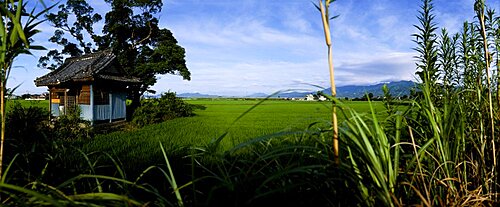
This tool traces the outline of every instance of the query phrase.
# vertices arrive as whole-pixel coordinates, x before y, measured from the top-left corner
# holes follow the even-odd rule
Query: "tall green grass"
[[[489,69],[487,49],[483,50],[484,43],[490,40],[483,35],[482,39],[475,32],[485,25],[465,23],[463,34],[449,37],[444,29],[439,41],[435,32],[437,28],[434,20],[432,0],[424,0],[419,18],[420,25],[416,26],[420,33],[414,35],[416,43],[418,74],[422,82],[419,87],[420,96],[412,102],[408,111],[395,112],[389,118],[389,127],[375,117],[361,119],[355,116],[354,120],[347,120],[345,133],[348,143],[348,161],[352,163],[353,173],[357,174],[360,180],[358,189],[365,199],[367,205],[380,205],[393,206],[415,204],[430,206],[483,206],[498,205],[498,171],[495,161],[498,157],[497,133],[494,124],[499,122],[500,107],[489,101],[494,89],[486,82],[491,81],[484,71]],[[476,6],[484,6],[484,1],[476,1]],[[498,20],[495,26],[489,28],[498,28]],[[456,43],[451,43],[450,38]],[[403,167],[400,163],[406,163]]]

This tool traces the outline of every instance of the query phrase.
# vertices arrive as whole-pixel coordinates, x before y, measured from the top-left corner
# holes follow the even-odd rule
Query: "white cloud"
[[[286,7],[284,8],[283,9],[283,16],[284,16],[283,20],[283,24],[291,29],[299,32],[308,33],[312,31],[312,27],[311,22],[307,20],[304,16],[305,16],[303,8],[291,7]]]
[[[180,39],[194,43],[199,44],[223,47],[232,47],[244,45],[263,46],[263,45],[268,46],[282,44],[298,45],[310,41],[314,41],[315,37],[299,33],[294,33],[281,30],[266,25],[264,21],[252,18],[240,17],[234,19],[222,21],[218,19],[205,19],[202,21],[188,18],[171,25],[170,26],[176,36]]]

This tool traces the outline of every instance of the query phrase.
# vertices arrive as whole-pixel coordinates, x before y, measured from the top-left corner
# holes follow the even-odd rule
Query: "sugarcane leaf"
[[[330,17],[330,20],[334,19],[339,17],[341,15],[336,15],[332,17]]]

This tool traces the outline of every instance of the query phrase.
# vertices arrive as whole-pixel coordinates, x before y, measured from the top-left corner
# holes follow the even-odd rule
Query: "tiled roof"
[[[101,74],[100,71],[105,71],[106,67],[110,66],[116,57],[110,50],[106,50],[100,52],[84,55],[80,57],[66,59],[62,66],[55,70],[35,80],[35,84],[38,86],[58,85],[65,82],[72,81],[91,81],[97,78],[105,80],[110,80],[122,82],[135,83],[141,82],[138,78],[125,76],[123,70],[120,70],[123,74]]]

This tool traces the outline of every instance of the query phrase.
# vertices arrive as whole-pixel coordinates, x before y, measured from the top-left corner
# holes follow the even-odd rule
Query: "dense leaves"
[[[64,139],[71,140],[88,138],[92,138],[92,130],[90,126],[90,122],[82,119],[80,116],[80,111],[77,107],[77,109],[68,110],[67,114],[59,117],[54,123],[53,127],[53,138],[58,139]]]
[[[146,99],[142,101],[141,105],[134,113],[133,117],[132,122],[138,126],[142,126],[155,123],[159,123],[168,120],[178,117],[186,117],[194,115],[193,111],[197,106],[187,103],[180,98],[176,97],[175,93],[171,92],[167,92],[162,95],[160,99]]]
[[[49,111],[45,108],[34,106],[23,106],[16,102],[10,109],[7,115],[6,125],[10,127],[7,128],[7,138],[11,139],[15,143],[24,145],[28,145],[39,142],[45,142],[44,138],[49,138],[53,140],[62,139],[72,140],[91,137],[91,133],[90,122],[81,119],[79,115],[79,110],[75,109],[69,110],[67,114],[56,118],[51,121]]]
[[[438,78],[437,55],[438,55],[437,44],[437,37],[436,33],[437,27],[435,21],[435,15],[433,15],[433,7],[432,0],[425,0],[421,7],[422,11],[419,11],[418,21],[419,19],[419,25],[415,25],[415,27],[418,31],[418,33],[414,34],[415,39],[414,42],[418,44],[415,50],[418,54],[416,57],[418,61],[417,66],[417,71],[416,73],[423,82],[431,84],[433,87]]]
[[[8,127],[6,133],[7,138],[12,140],[16,145],[29,145],[40,142],[43,138],[48,136],[49,133],[48,128],[49,116],[49,112],[45,109],[40,107],[32,106],[24,107],[20,104],[16,102],[11,108],[7,116],[6,125],[10,127]]]
[[[49,40],[50,42],[55,43],[63,47],[61,51],[54,49],[49,51],[46,56],[40,58],[39,66],[51,69],[55,69],[63,63],[63,55],[68,55],[72,57],[80,56],[83,54],[92,52],[93,43],[87,43],[83,31],[87,32],[91,38],[97,38],[93,29],[93,25],[101,20],[102,18],[100,14],[94,13],[94,9],[85,1],[81,0],[75,0],[73,1],[68,1],[67,4],[62,4],[58,6],[59,11],[56,13],[51,13],[47,15],[47,19],[57,28],[54,32],[54,34]],[[65,35],[65,32],[69,34],[78,42],[73,44]],[[72,24],[68,19],[72,13],[75,17],[75,20]],[[50,60],[54,61],[51,64]]]

